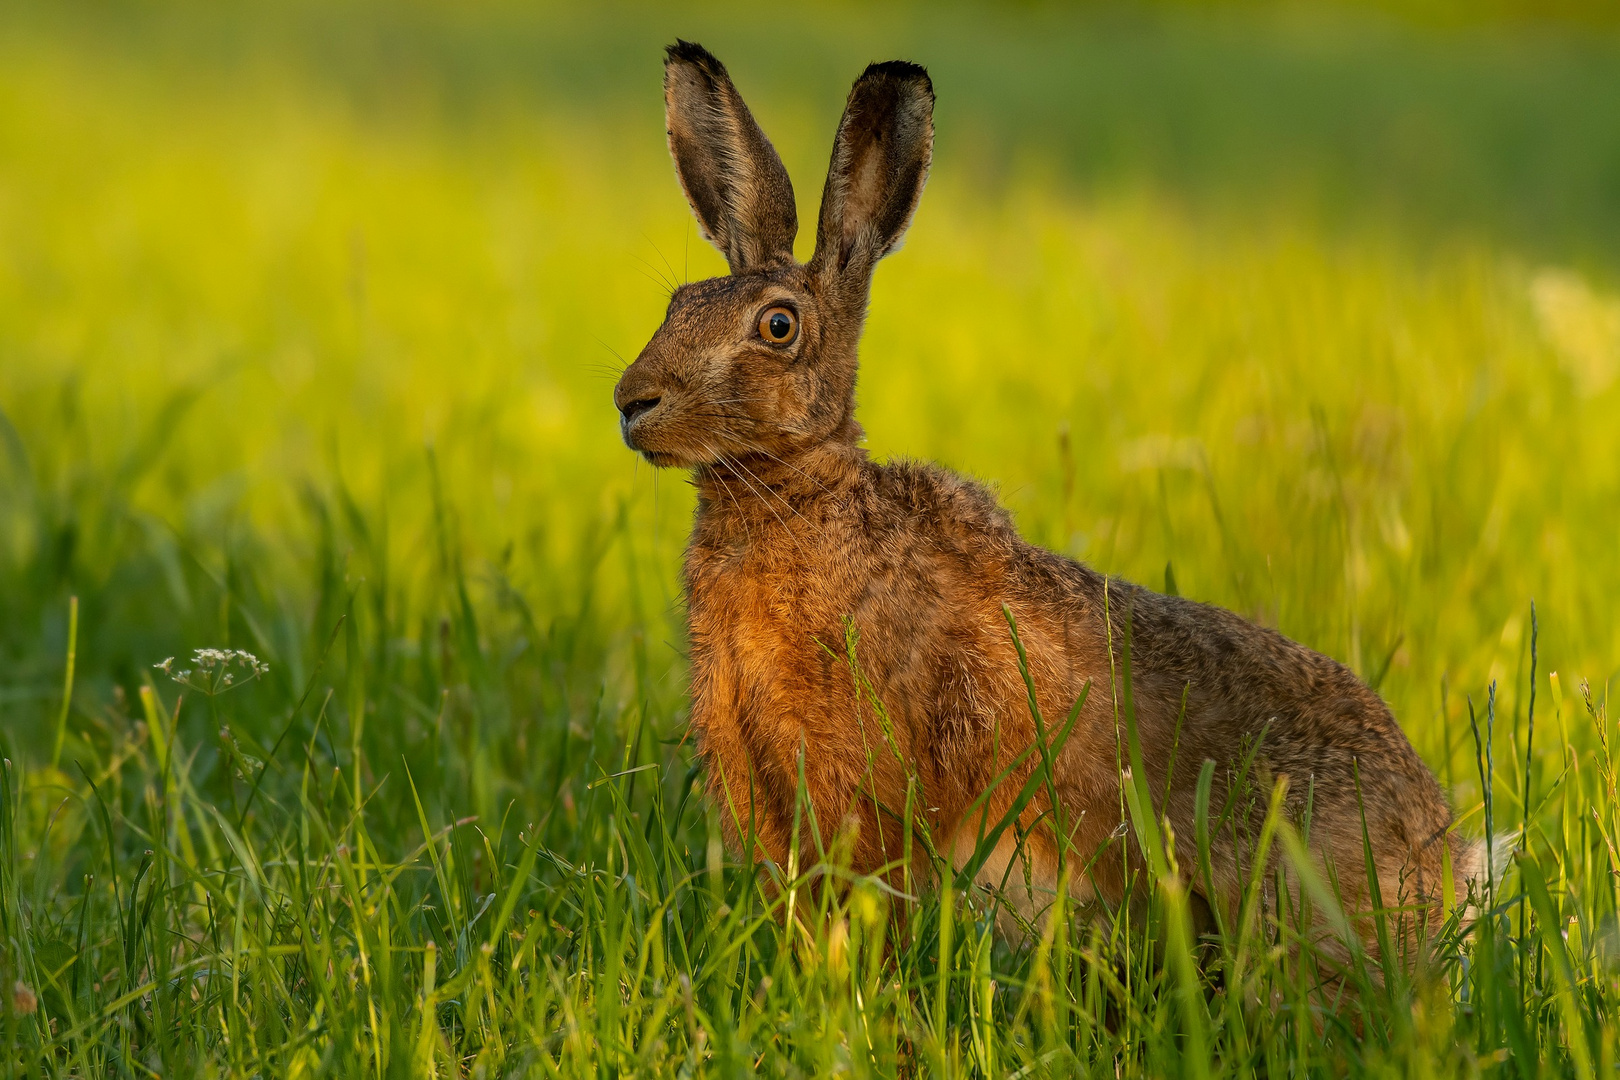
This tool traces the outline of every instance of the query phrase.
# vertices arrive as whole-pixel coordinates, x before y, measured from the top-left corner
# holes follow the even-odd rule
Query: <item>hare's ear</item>
[[[897,246],[917,206],[932,159],[934,93],[925,68],[901,60],[870,65],[852,88],[837,134],[821,206],[813,268],[818,272],[868,274],[875,262]]]
[[[706,238],[726,256],[733,274],[792,259],[792,245],[798,228],[792,185],[781,160],[753,118],[719,60],[697,44],[679,41],[666,49],[665,76],[666,122],[669,145],[679,179]]]

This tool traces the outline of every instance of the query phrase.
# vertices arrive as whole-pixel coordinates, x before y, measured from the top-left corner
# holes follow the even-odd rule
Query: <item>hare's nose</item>
[[[621,407],[624,425],[628,427],[640,416],[650,411],[660,403],[662,396],[652,396],[631,401]]]

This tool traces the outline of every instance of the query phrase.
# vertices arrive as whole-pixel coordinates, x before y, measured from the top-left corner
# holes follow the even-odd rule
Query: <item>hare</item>
[[[857,353],[875,264],[898,245],[915,212],[931,164],[933,92],[926,69],[903,61],[871,64],[854,84],[836,134],[810,262],[795,261],[796,209],[790,178],[720,62],[699,45],[680,41],[666,50],[667,139],[680,182],[704,235],[727,257],[730,275],[677,287],[663,322],[614,388],[624,442],[655,466],[691,469],[698,501],[684,568],[691,665],[691,724],[730,843],[756,857],[808,865],[837,839],[857,872],[893,874],[920,853],[903,849],[908,812],[959,871],[979,850],[978,881],[1012,890],[1031,919],[1056,895],[1060,845],[1077,871],[1066,878],[1073,902],[1118,905],[1146,858],[1124,825],[1132,734],[1158,818],[1181,840],[1179,865],[1196,912],[1234,912],[1248,874],[1243,843],[1259,826],[1275,783],[1287,780],[1286,812],[1310,816],[1308,844],[1319,865],[1334,864],[1344,900],[1366,912],[1372,900],[1364,867],[1363,813],[1384,905],[1404,904],[1426,922],[1440,914],[1445,849],[1458,893],[1480,873],[1481,849],[1456,836],[1446,798],[1381,699],[1341,664],[1227,611],[1126,583],[1024,541],[988,490],[933,464],[869,459],[855,415]],[[1210,873],[1193,871],[1199,773],[1212,760],[1208,816],[1238,807],[1211,845]],[[1029,783],[1038,789],[991,850],[980,843]],[[801,790],[808,799],[794,852],[795,806]],[[1237,790],[1245,773],[1259,786],[1255,799]]]

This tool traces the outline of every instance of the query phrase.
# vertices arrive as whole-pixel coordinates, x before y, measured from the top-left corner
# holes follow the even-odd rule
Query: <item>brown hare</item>
[[[1037,724],[1005,610],[1014,615],[1052,756],[1049,776],[978,871],[981,883],[1017,885],[1032,915],[1054,894],[1059,844],[1068,843],[1073,899],[1118,905],[1141,855],[1123,822],[1127,660],[1139,749],[1159,816],[1181,840],[1179,866],[1198,904],[1230,913],[1243,887],[1242,835],[1258,824],[1276,780],[1288,778],[1288,811],[1300,817],[1309,802],[1309,846],[1320,863],[1333,863],[1346,904],[1368,909],[1362,812],[1385,905],[1404,903],[1425,922],[1440,910],[1445,849],[1458,893],[1479,873],[1479,848],[1456,837],[1446,798],[1380,698],[1337,662],[1217,607],[1148,591],[1027,543],[986,489],[933,464],[870,461],[854,414],[857,353],[875,264],[898,245],[918,203],[931,162],[933,90],[925,69],[907,62],[873,63],[854,84],[836,135],[810,262],[795,261],[795,195],[784,167],[716,57],[693,43],[668,47],[665,74],[668,140],[678,176],[704,234],[728,259],[730,275],[676,288],[663,323],[615,387],[624,441],[654,465],[692,470],[698,504],[684,567],[691,663],[691,724],[732,844],[755,837],[757,856],[788,863],[801,775],[809,806],[800,826],[801,866],[838,836],[857,871],[890,873],[919,852],[901,850],[907,806],[959,870],[1038,767]],[[1211,839],[1211,874],[1192,869],[1199,769],[1214,761],[1209,813],[1239,801],[1236,820]],[[1260,794],[1246,801],[1233,788],[1247,761]],[[852,628],[864,690],[846,658],[846,627]],[[1011,764],[1014,773],[979,807],[973,804]]]

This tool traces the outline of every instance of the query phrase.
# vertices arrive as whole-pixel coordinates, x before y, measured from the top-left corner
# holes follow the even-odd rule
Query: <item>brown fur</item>
[[[664,322],[615,388],[626,443],[656,464],[693,469],[699,502],[685,565],[692,666],[692,725],[734,845],[752,830],[764,857],[787,862],[802,747],[805,787],[824,843],[843,830],[859,871],[897,866],[909,775],[920,785],[919,815],[960,866],[985,826],[969,805],[1036,735],[1004,607],[1015,616],[1046,724],[1058,727],[1088,684],[1091,692],[1054,767],[1055,786],[1080,863],[1120,836],[1123,685],[1127,643],[1136,721],[1151,787],[1181,844],[1183,874],[1204,903],[1232,912],[1242,885],[1244,835],[1257,831],[1273,781],[1286,777],[1296,819],[1311,793],[1311,846],[1355,909],[1368,907],[1362,836],[1362,806],[1386,904],[1416,902],[1427,917],[1439,908],[1442,847],[1451,845],[1459,886],[1475,873],[1476,850],[1455,840],[1447,801],[1380,698],[1339,663],[1219,608],[1151,592],[1026,543],[986,489],[934,465],[869,460],[853,413],[857,350],[873,267],[908,227],[927,174],[932,144],[932,85],[922,68],[899,62],[872,66],[855,84],[835,142],[812,261],[800,265],[791,254],[796,222],[788,177],[719,62],[695,44],[677,43],[665,62],[670,139],[679,174],[706,234],[729,257],[732,275],[677,288]],[[1212,807],[1224,804],[1244,753],[1257,740],[1257,796],[1213,842],[1214,890],[1191,871],[1195,784],[1202,761],[1216,761]],[[980,880],[1027,882],[1031,910],[1054,890],[1057,837],[1048,815],[1016,860],[1008,837]],[[1097,859],[1074,895],[1118,904],[1139,852]],[[845,659],[845,620],[858,633],[858,661],[892,722],[897,757]],[[798,336],[786,346],[768,343],[757,330],[762,311],[781,304],[797,313]],[[990,798],[991,823],[1010,805],[1034,759]],[[1043,791],[1023,815],[1028,826],[1050,807]],[[816,850],[806,824],[802,858]]]

